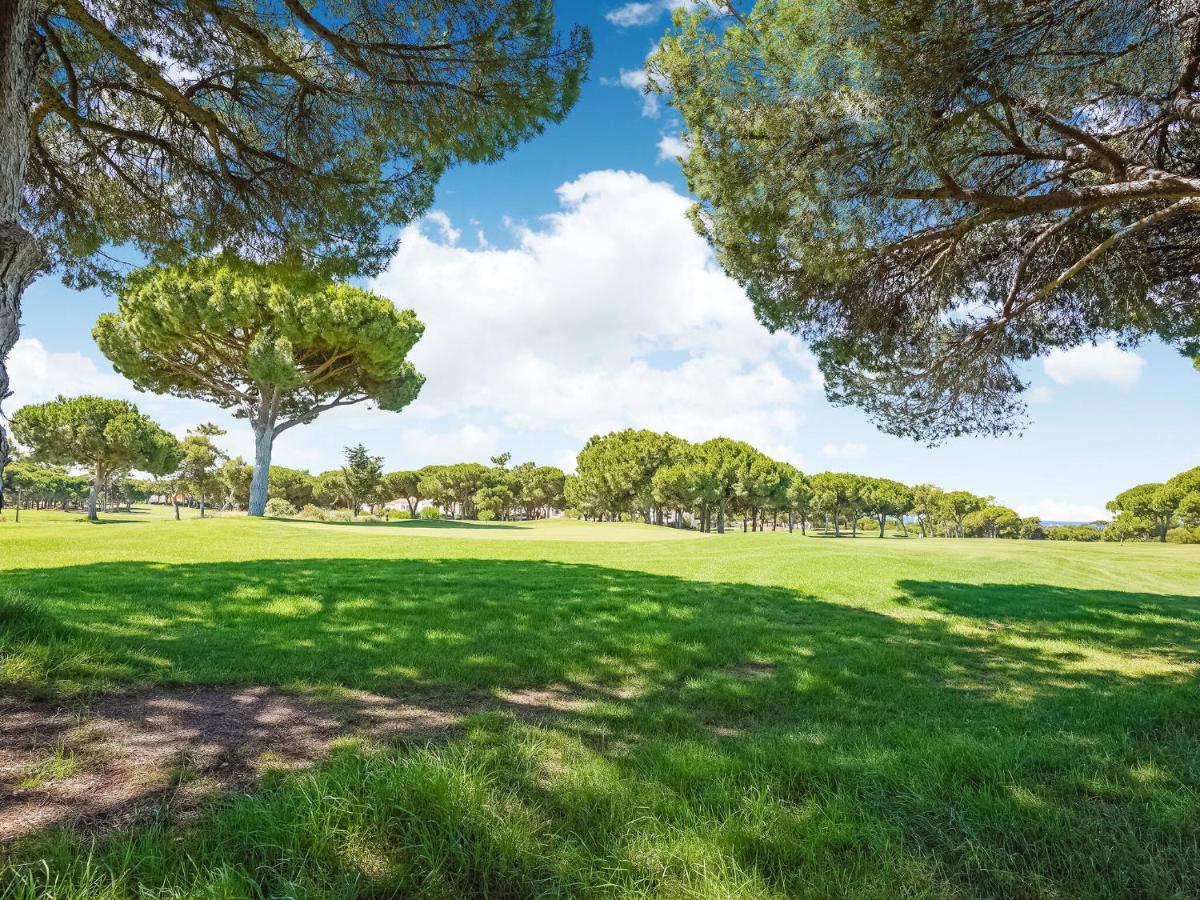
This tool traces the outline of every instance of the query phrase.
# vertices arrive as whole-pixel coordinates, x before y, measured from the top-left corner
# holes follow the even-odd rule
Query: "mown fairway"
[[[346,745],[315,770],[273,774],[251,792],[216,803],[196,817],[85,837],[43,832],[11,844],[0,880],[2,896],[545,896],[869,896],[1188,897],[1200,894],[1200,547],[1077,545],[1008,541],[839,540],[772,533],[705,537],[634,525],[413,523],[353,526],[227,519],[175,521],[137,512],[101,527],[29,514],[0,526],[0,683],[6,693],[75,705],[129,684],[211,683],[298,689],[326,699],[354,690],[471,711],[449,738]],[[564,697],[538,719],[508,711],[503,697]]]

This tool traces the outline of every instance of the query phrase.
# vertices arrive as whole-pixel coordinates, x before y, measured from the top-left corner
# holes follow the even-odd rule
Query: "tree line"
[[[819,528],[836,536],[870,531],[884,538],[889,524],[904,535],[1035,539],[1200,542],[1200,466],[1161,482],[1132,486],[1109,503],[1113,521],[1053,527],[972,492],[843,472],[804,473],[789,463],[775,460],[747,443],[720,436],[697,444],[667,433],[628,429],[591,437],[577,456],[575,474],[529,462],[512,465],[508,452],[491,458],[491,466],[469,461],[385,473],[382,459],[360,444],[345,448],[343,466],[317,473],[270,465],[262,478],[265,510],[268,515],[319,518],[343,509],[353,518],[402,500],[401,512],[480,520],[538,519],[563,509],[570,516],[597,521],[641,520],[648,524],[724,533],[731,523],[746,531]],[[0,500],[20,498],[25,508],[85,508],[93,520],[99,510],[155,499],[198,508],[252,509],[257,467],[223,452],[213,440],[226,432],[211,423],[195,427],[180,441],[125,401],[83,395],[24,407],[12,416],[13,433],[30,452],[7,467]],[[132,478],[134,470],[148,473],[151,478]]]
[[[178,441],[126,401],[85,396],[23,407],[13,417],[13,432],[29,452],[6,467],[0,500],[19,501],[24,508],[86,509],[89,518],[96,519],[98,512],[149,500],[173,504],[179,518],[179,504],[198,508],[202,518],[208,509],[249,510],[254,500],[255,467],[222,451],[213,440],[226,432],[212,424],[199,425]],[[403,500],[402,512],[415,517],[425,506],[449,518],[489,520],[538,519],[563,509],[565,475],[561,469],[528,462],[510,466],[511,454],[493,456],[490,466],[469,462],[385,472],[382,459],[360,444],[345,448],[343,466],[313,475],[305,470],[270,465],[262,479],[268,515],[293,516],[307,509],[310,518],[345,509],[353,519],[365,510],[370,516],[387,504]],[[135,469],[150,474],[149,478],[133,478]]]
[[[269,470],[267,514],[279,516],[302,514],[310,518],[322,518],[325,511],[348,510],[352,518],[364,511],[373,516],[388,504],[404,504],[388,516],[415,517],[422,513],[428,516],[485,521],[531,520],[545,518],[562,509],[565,472],[555,467],[528,462],[510,466],[511,454],[505,453],[491,458],[492,466],[471,462],[426,466],[419,469],[385,472],[381,457],[371,455],[362,444],[346,448],[344,466],[313,475],[306,471],[274,466]],[[222,481],[232,487],[225,503],[243,509],[249,502],[250,467],[238,458],[225,461],[218,474]]]
[[[670,434],[630,429],[592,437],[577,456],[577,474],[567,477],[566,492],[569,514],[596,520],[640,519],[646,523],[724,533],[732,521],[746,531],[820,528],[839,536],[869,529],[884,538],[889,522],[904,534],[911,529],[923,536],[1037,538],[1049,536],[1037,517],[1022,517],[990,498],[962,490],[947,491],[932,484],[906,485],[895,480],[841,472],[804,473],[791,464],[772,459],[749,444],[722,436],[696,444]]]
[[[1122,541],[1130,539],[1169,541],[1184,543],[1200,543],[1200,466],[1180,473],[1161,483],[1147,483],[1134,486],[1118,494],[1106,507],[1115,515],[1109,527],[1114,539]]]

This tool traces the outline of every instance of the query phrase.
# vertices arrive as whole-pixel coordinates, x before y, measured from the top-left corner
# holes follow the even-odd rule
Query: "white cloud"
[[[461,237],[461,231],[454,227],[449,216],[444,211],[434,210],[424,215],[424,220],[436,226],[442,237],[444,243],[456,245]],[[480,231],[480,237],[484,243],[486,240]]]
[[[658,160],[663,161],[671,161],[677,158],[685,159],[690,155],[691,149],[687,142],[680,136],[663,134],[657,144],[658,152]]]
[[[1051,379],[1060,384],[1089,383],[1104,382],[1129,387],[1140,379],[1146,363],[1142,357],[1135,353],[1120,349],[1112,340],[1096,345],[1083,345],[1067,350],[1054,350],[1043,361],[1044,370]]]
[[[662,4],[655,2],[630,2],[605,14],[605,18],[611,23],[621,27],[639,26],[650,24],[658,18],[662,11]]]
[[[666,430],[697,441],[722,433],[767,447],[790,446],[798,439],[804,400],[821,382],[812,357],[794,336],[768,333],[757,322],[744,292],[718,268],[706,243],[694,232],[684,215],[690,201],[670,186],[631,172],[597,170],[559,187],[560,211],[544,217],[536,227],[514,226],[514,248],[468,248],[437,240],[419,226],[406,228],[396,257],[371,286],[401,306],[414,308],[428,327],[411,358],[428,378],[423,394],[407,414],[429,428],[447,417],[470,416],[473,421],[494,421],[508,430],[557,434],[577,444],[591,434],[628,426]]]
[[[847,442],[839,444],[828,443],[822,447],[821,452],[826,458],[838,460],[855,460],[864,458],[867,454],[866,444],[860,443]]]
[[[1097,520],[1111,520],[1112,514],[1099,505],[1074,503],[1045,498],[1037,501],[1017,503],[1013,507],[1022,517],[1039,516],[1043,521],[1082,522],[1089,522]]]
[[[657,118],[661,113],[660,99],[657,94],[646,92],[650,81],[649,73],[643,68],[630,70],[622,69],[617,79],[606,78],[602,79],[602,83],[609,86],[617,86],[636,91],[642,96],[642,116],[650,118]]]
[[[679,8],[694,9],[701,5],[702,0],[650,0],[650,2],[629,2],[606,13],[605,18],[611,23],[620,27],[644,26],[654,23],[661,15]]]
[[[1045,385],[1041,385],[1030,390],[1027,396],[1027,402],[1031,404],[1045,404],[1050,402],[1053,397],[1053,391]]]
[[[36,338],[27,337],[18,341],[6,362],[14,395],[4,403],[5,411],[10,413],[27,404],[45,402],[61,395],[70,396],[89,394],[138,400],[138,396],[131,383],[121,376],[100,370],[94,361],[79,352],[51,352]]]

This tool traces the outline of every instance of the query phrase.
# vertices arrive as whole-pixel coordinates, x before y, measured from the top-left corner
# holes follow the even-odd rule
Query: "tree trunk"
[[[99,473],[93,479],[90,485],[88,501],[88,509],[87,516],[90,521],[98,521],[97,510],[97,497],[99,488],[100,478]]]
[[[268,481],[274,435],[273,425],[256,421],[253,425],[255,441],[255,463],[250,488],[248,515],[260,517],[264,515],[268,496]]]
[[[717,534],[725,534],[725,506],[723,502],[718,506],[717,519]]]
[[[174,513],[174,517],[176,521],[180,521],[180,513],[177,493],[172,493],[172,502]]]
[[[879,538],[885,538],[886,516],[880,516],[879,519],[880,527]]]
[[[30,139],[29,119],[35,73],[42,49],[33,32],[37,6],[36,0],[5,0],[0,6],[0,404],[10,394],[10,379],[5,363],[19,336],[20,304],[23,293],[45,264],[45,257],[37,239],[20,225],[19,216],[23,196]],[[0,482],[9,454],[7,435],[0,414]]]
[[[205,498],[202,493],[199,500],[199,508],[200,518],[205,518]]]

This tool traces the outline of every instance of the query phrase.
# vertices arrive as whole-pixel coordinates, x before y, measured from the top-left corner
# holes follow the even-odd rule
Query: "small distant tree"
[[[922,537],[936,535],[939,516],[945,507],[943,500],[944,493],[941,488],[931,484],[920,484],[913,487],[913,504],[910,511],[916,516]]]
[[[350,285],[281,275],[277,270],[230,261],[202,260],[184,268],[148,268],[130,277],[119,295],[117,314],[102,314],[92,334],[116,369],[145,391],[208,400],[249,421],[255,436],[255,469],[249,498],[249,515],[263,515],[267,498],[270,462],[275,438],[292,427],[314,421],[324,411],[369,401],[387,411],[400,411],[415,398],[424,381],[406,358],[424,329],[412,311],[399,311],[387,299]]]
[[[879,537],[884,538],[887,519],[892,516],[902,523],[903,517],[913,506],[913,493],[906,485],[890,479],[882,478],[865,479],[862,492],[864,508],[879,522]]]
[[[53,505],[60,506],[65,512],[73,504],[86,499],[89,489],[89,482],[86,477],[73,475],[63,466],[41,464],[29,459],[18,459],[5,469],[4,487],[15,494],[19,493],[25,505],[47,507]]]
[[[1155,530],[1154,523],[1150,520],[1126,511],[1117,514],[1102,532],[1102,539],[1122,543],[1131,539],[1146,540]]]
[[[1128,513],[1135,517],[1149,521],[1161,542],[1165,542],[1167,533],[1173,522],[1175,512],[1179,502],[1183,497],[1175,490],[1163,483],[1145,483],[1131,488],[1121,493],[1107,505],[1108,509],[1117,514]]]
[[[812,510],[813,489],[810,481],[797,470],[789,481],[787,494],[789,507],[789,532],[793,529],[793,516],[799,520],[802,535],[806,534],[808,521]]]
[[[208,423],[191,430],[181,443],[181,460],[178,471],[178,477],[181,484],[194,495],[199,504],[200,517],[204,519],[207,499],[219,492],[221,485],[218,465],[226,455],[212,441],[212,437],[227,433],[215,425]]]
[[[1021,520],[1016,512],[1006,507],[994,505],[988,505],[967,514],[963,520],[963,529],[965,534],[990,538],[1009,537],[1018,537]]]
[[[496,520],[503,521],[508,519],[515,500],[514,495],[508,484],[500,481],[482,487],[474,493],[473,501],[477,517],[482,520],[492,521]]]
[[[713,493],[716,516],[717,533],[724,533],[727,515],[731,507],[737,502],[739,484],[744,478],[758,452],[749,444],[723,437],[717,437],[698,445],[691,454]]]
[[[383,476],[382,469],[382,458],[370,455],[365,446],[361,443],[345,449],[345,463],[341,470],[342,479],[353,516],[357,517],[363,503],[368,502],[374,505],[374,500]]]
[[[87,468],[91,477],[88,499],[88,519],[97,520],[96,500],[99,492],[112,474],[133,468],[152,474],[164,474],[175,469],[180,459],[179,445],[175,438],[126,401],[86,395],[73,398],[60,397],[53,401],[21,408],[11,417],[13,434],[21,444],[30,449],[33,459],[61,465],[75,465]]]
[[[941,499],[941,505],[947,516],[955,522],[954,535],[959,538],[964,537],[964,520],[967,515],[981,509],[989,503],[988,499],[976,496],[966,491],[958,491],[945,492]]]
[[[313,476],[307,471],[278,466],[271,466],[268,475],[268,497],[283,499],[299,510],[313,501]]]
[[[218,471],[218,476],[224,495],[224,503],[231,508],[246,508],[249,501],[250,487],[253,475],[253,467],[247,464],[239,455],[225,460]]]
[[[843,513],[847,513],[851,521],[856,523],[851,527],[856,530],[857,509],[860,502],[859,495],[861,480],[858,476],[848,473],[822,472],[811,477],[814,505],[824,513],[832,517],[836,536],[841,537],[841,520]]]
[[[1045,532],[1039,516],[1023,517],[1018,524],[1018,534],[1021,539],[1036,540],[1040,540],[1045,538]]]
[[[315,477],[313,495],[315,502],[320,506],[331,509],[350,504],[348,489],[342,471],[338,469],[320,473]]]
[[[382,489],[387,496],[386,502],[401,499],[405,501],[412,516],[416,516],[419,504],[423,497],[420,490],[420,474],[410,469],[384,474]]]
[[[1187,527],[1200,527],[1200,491],[1192,491],[1184,496],[1180,502],[1177,511],[1178,516]]]

